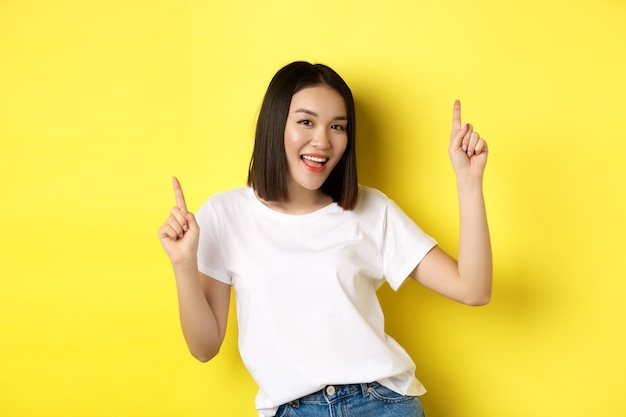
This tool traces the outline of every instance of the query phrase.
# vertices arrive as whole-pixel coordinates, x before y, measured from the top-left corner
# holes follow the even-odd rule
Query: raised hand
[[[158,235],[162,245],[172,264],[193,260],[195,259],[197,252],[199,236],[199,228],[197,223],[193,214],[187,211],[187,207],[182,189],[178,179],[174,177],[172,181],[174,190],[176,205],[170,211],[170,215],[158,231]]]
[[[461,124],[461,108],[460,101],[456,99],[453,109],[453,118],[449,152],[452,164],[457,177],[466,176],[469,178],[475,178],[482,179],[487,160],[488,148],[486,141],[474,130],[472,125],[468,123]]]

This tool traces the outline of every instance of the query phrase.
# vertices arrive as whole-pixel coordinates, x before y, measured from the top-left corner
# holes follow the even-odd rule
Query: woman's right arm
[[[193,214],[187,211],[183,193],[178,180],[174,177],[173,182],[176,199],[176,206],[172,209],[168,218],[158,231],[160,241],[172,264],[176,281],[180,320],[183,334],[191,354],[200,361],[205,362],[214,357],[219,351],[225,335],[230,299],[230,286],[206,276],[198,271],[197,262],[197,253],[199,237],[199,227]]]

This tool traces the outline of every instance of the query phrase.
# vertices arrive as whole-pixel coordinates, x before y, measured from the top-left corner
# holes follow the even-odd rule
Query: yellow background
[[[212,193],[245,184],[256,114],[269,79],[280,66],[297,59],[328,63],[342,74],[355,92],[359,122],[360,182],[382,189],[448,250],[454,252],[458,237],[455,182],[446,151],[453,99],[461,98],[465,116],[489,142],[491,151],[485,186],[495,257],[495,285],[492,304],[481,309],[457,305],[410,283],[395,294],[386,287],[380,293],[387,315],[388,331],[404,345],[418,365],[417,375],[430,391],[422,398],[428,417],[623,416],[626,411],[626,321],[625,190],[626,3],[618,0],[523,1],[285,1],[7,1],[0,1],[0,211],[0,416],[253,416],[256,389],[237,356],[234,310],[222,354],[206,365],[188,355],[179,329],[173,276],[155,233],[174,202],[169,177],[179,176],[193,211]]]

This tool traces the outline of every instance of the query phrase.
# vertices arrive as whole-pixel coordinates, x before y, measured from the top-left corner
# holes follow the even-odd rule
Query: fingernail
[[[468,145],[464,144],[462,146],[463,151],[466,152],[467,152],[467,146]]]
[[[466,128],[467,127],[467,123],[463,123],[463,125],[461,127],[462,130]]]
[[[183,225],[183,231],[186,232],[188,231],[188,227],[185,223],[185,225]]]

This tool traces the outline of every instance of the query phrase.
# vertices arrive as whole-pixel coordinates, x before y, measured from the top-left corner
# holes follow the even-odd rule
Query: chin
[[[296,182],[297,185],[303,189],[310,191],[319,191],[322,187],[324,183],[324,181],[299,181],[301,182]]]

